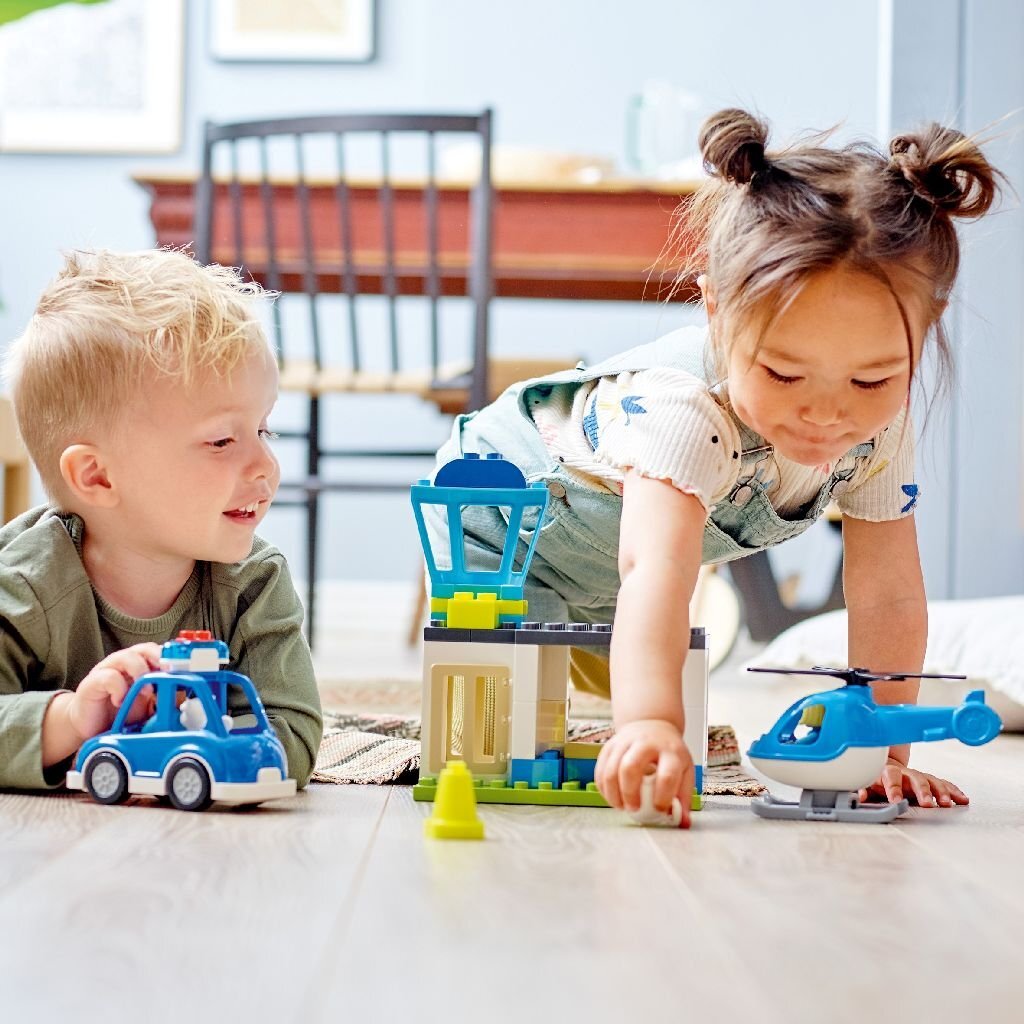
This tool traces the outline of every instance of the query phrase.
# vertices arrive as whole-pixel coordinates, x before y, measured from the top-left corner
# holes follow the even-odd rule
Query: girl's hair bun
[[[698,137],[704,168],[707,172],[739,185],[747,184],[759,173],[765,172],[770,167],[765,155],[768,132],[767,124],[745,111],[737,108],[728,108],[713,114],[704,122]]]
[[[931,123],[916,133],[897,136],[890,143],[890,165],[897,170],[910,185],[915,195],[951,216],[974,218],[982,216],[993,204],[998,190],[997,175],[976,144],[959,131]]]

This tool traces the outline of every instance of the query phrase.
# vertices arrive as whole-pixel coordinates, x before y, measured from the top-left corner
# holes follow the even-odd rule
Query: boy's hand
[[[879,778],[870,786],[859,791],[859,799],[863,802],[873,798],[895,803],[905,796],[910,797],[921,807],[951,807],[955,804],[966,805],[970,799],[955,785],[938,777],[911,769],[895,758],[890,757]]]
[[[129,689],[136,679],[148,672],[159,669],[161,646],[155,643],[141,643],[111,654],[98,663],[81,682],[68,701],[66,711],[68,721],[81,742],[109,728]],[[146,688],[142,695],[145,699],[137,700],[128,718],[128,722],[136,722],[154,713],[152,689]]]
[[[595,781],[601,793],[612,807],[636,812],[641,807],[641,789],[646,770],[653,765],[656,769],[654,805],[657,810],[667,813],[671,812],[673,798],[679,798],[683,811],[680,827],[688,828],[690,824],[690,808],[695,776],[693,760],[677,727],[671,723],[660,719],[634,720],[617,729],[613,737],[603,746],[595,768]]]

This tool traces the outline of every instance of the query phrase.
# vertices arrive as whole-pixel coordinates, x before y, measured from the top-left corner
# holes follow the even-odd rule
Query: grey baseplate
[[[599,624],[525,621],[521,623],[505,623],[496,628],[476,628],[446,627],[442,620],[431,620],[431,624],[423,629],[423,640],[453,643],[470,642],[496,644],[524,644],[538,646],[610,646],[612,628],[611,624]],[[690,649],[704,649],[708,646],[704,627],[693,627],[690,631]]]
[[[751,805],[753,812],[762,818],[792,820],[885,823],[893,820],[908,810],[910,804],[905,798],[894,804],[861,804],[855,793],[845,791],[803,790],[799,802],[781,800],[768,793],[752,801]]]

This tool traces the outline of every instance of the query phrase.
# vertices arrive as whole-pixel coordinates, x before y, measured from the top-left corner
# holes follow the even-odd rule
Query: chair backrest
[[[30,473],[29,469],[30,463],[28,454],[19,435],[12,405],[7,397],[0,395],[0,464],[3,468],[3,522],[7,522],[28,509],[30,503],[29,484]]]
[[[458,383],[469,391],[471,408],[487,402],[488,308],[492,290],[492,248],[491,111],[473,115],[338,114],[223,124],[206,123],[201,176],[196,189],[195,251],[200,260],[237,266],[270,289],[299,298],[308,336],[308,358],[317,372],[329,365],[394,378],[413,367],[430,372],[431,380],[450,389],[455,382],[443,379],[445,365],[460,364],[469,376]],[[450,136],[475,139],[479,147],[479,176],[459,185],[439,180],[437,141]],[[438,314],[439,301],[446,296],[467,296],[468,342],[453,349],[441,333],[451,322]],[[279,301],[273,307],[271,332],[281,360],[290,359],[285,337],[292,322]],[[365,330],[355,299],[377,294],[383,329]],[[409,296],[423,308],[422,328],[404,330],[411,317],[398,310]],[[415,358],[404,338],[416,333]],[[381,334],[388,340],[382,354]]]

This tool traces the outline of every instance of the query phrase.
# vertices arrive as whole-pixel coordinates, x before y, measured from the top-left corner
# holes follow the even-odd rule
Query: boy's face
[[[764,334],[760,348],[755,330],[738,332],[728,356],[728,396],[738,416],[785,457],[805,466],[822,466],[833,463],[854,446],[873,437],[893,421],[907,400],[911,368],[906,332],[897,304],[882,283],[864,274],[840,268],[818,273]],[[910,320],[916,367],[927,323],[914,294],[904,288],[900,295]]]
[[[267,419],[277,399],[278,371],[269,350],[250,356],[225,377],[208,374],[188,387],[171,379],[153,376],[128,412],[120,442],[106,452],[111,481],[118,494],[117,514],[125,545],[155,560],[198,560],[232,563],[249,555],[256,529],[265,516],[279,484],[281,470],[268,444]]]

